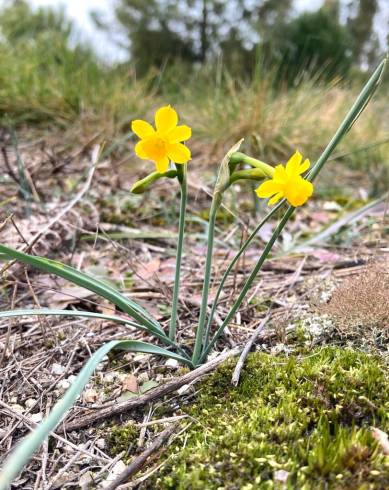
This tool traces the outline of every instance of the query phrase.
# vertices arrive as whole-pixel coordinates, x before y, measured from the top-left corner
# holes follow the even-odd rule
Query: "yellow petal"
[[[278,183],[273,180],[269,180],[264,182],[256,189],[256,194],[261,198],[267,198],[281,191],[281,187],[279,183]]]
[[[268,201],[268,205],[272,205],[279,201],[283,196],[283,193],[279,192]]]
[[[288,175],[286,171],[284,166],[280,164],[275,167],[273,176],[273,180],[279,183],[285,183],[288,179]]]
[[[188,162],[191,158],[191,153],[188,147],[180,143],[175,143],[168,146],[168,157],[174,162],[178,164],[183,164]]]
[[[176,143],[185,141],[192,137],[192,131],[190,127],[186,125],[181,125],[174,128],[174,129],[169,132],[168,137],[170,143]]]
[[[286,172],[290,175],[292,174],[299,173],[299,168],[302,160],[302,156],[300,152],[296,151],[288,161],[286,165]]]
[[[139,158],[144,159],[149,159],[147,152],[145,150],[143,141],[139,141],[135,146],[135,153]]]
[[[168,171],[169,167],[169,159],[166,157],[163,158],[157,161],[155,161],[156,168],[159,173],[164,173]]]
[[[176,111],[169,105],[158,109],[155,115],[155,121],[156,127],[158,131],[165,134],[169,132],[177,126],[178,118]]]
[[[310,163],[309,159],[305,159],[303,163],[300,165],[299,170],[299,174],[301,174],[307,171],[310,167]]]
[[[144,139],[149,137],[153,135],[155,132],[154,128],[148,122],[141,120],[133,120],[131,126],[132,131],[139,137],[139,138]]]
[[[292,206],[297,207],[303,205],[313,193],[314,188],[312,183],[307,181],[300,177],[297,179],[293,180],[289,186],[285,190],[285,196],[288,201]]]

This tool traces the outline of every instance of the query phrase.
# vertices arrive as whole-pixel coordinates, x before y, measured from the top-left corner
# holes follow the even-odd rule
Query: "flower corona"
[[[178,116],[175,110],[169,105],[157,110],[155,114],[155,125],[156,129],[146,121],[140,120],[134,120],[131,126],[132,130],[140,139],[135,148],[136,155],[142,159],[154,161],[157,172],[162,173],[167,172],[171,161],[177,164],[186,164],[191,158],[191,153],[188,147],[181,143],[190,138],[192,133],[191,128],[185,125],[178,125]]]

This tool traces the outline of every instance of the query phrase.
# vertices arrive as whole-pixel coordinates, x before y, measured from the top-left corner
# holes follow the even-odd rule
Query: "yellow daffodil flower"
[[[179,164],[186,164],[191,158],[191,151],[182,142],[188,140],[191,136],[191,128],[185,125],[178,125],[178,116],[175,110],[169,105],[156,110],[155,121],[156,130],[152,125],[145,121],[141,120],[134,120],[132,123],[132,130],[140,139],[135,148],[136,155],[142,159],[154,161],[158,173],[165,173],[169,168],[170,161]]]
[[[256,190],[258,197],[263,198],[272,197],[269,201],[269,205],[275,204],[282,198],[286,198],[289,203],[295,207],[303,205],[313,193],[314,188],[312,183],[300,176],[310,168],[310,162],[306,158],[302,163],[302,156],[297,150],[294,155],[290,158],[285,167],[279,164],[274,170],[274,174],[271,180],[264,181]]]

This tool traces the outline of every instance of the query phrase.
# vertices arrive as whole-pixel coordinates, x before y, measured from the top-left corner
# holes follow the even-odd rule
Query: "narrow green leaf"
[[[112,341],[104,345],[97,350],[85,365],[71,386],[60,400],[56,403],[48,417],[41,422],[29,435],[18,444],[7,460],[6,460],[0,473],[0,490],[7,490],[12,482],[17,476],[43,442],[61,421],[64,417],[84,388],[96,367],[109,352],[114,349],[119,349],[134,352],[141,352],[164,356],[175,359],[192,367],[191,362],[180,356],[160,347],[143,342],[137,341],[126,340],[124,341]]]
[[[108,320],[122,323],[127,326],[136,328],[141,330],[148,331],[147,327],[144,326],[131,321],[125,318],[113,315],[109,315],[86,311],[74,310],[48,309],[42,308],[44,309],[30,309],[12,310],[0,311],[0,318],[5,318],[25,316],[70,316],[90,318],[94,318],[104,320]]]
[[[0,245],[0,258],[15,259],[28,265],[33,266],[43,271],[57,275],[77,285],[85,288],[93,292],[110,301],[123,310],[123,311],[148,328],[150,332],[164,334],[161,326],[148,312],[135,302],[127,298],[109,284],[85,273],[59,262],[41,257],[26,254],[3,245]]]

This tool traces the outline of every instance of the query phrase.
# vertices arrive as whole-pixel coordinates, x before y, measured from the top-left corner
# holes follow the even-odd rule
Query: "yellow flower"
[[[307,158],[302,163],[302,156],[297,150],[294,155],[290,158],[285,167],[281,165],[275,166],[273,178],[264,182],[255,190],[259,198],[265,198],[272,197],[269,201],[269,205],[276,203],[282,198],[286,198],[289,203],[295,207],[303,205],[313,193],[314,188],[312,183],[304,179],[301,174],[308,170],[310,166],[310,162]]]
[[[175,110],[169,105],[156,110],[155,121],[156,130],[152,125],[145,121],[141,120],[134,120],[132,123],[132,130],[140,139],[135,148],[136,155],[143,159],[150,160],[154,162],[159,173],[163,173],[167,171],[171,160],[177,164],[186,164],[191,158],[191,152],[182,142],[188,140],[191,136],[191,128],[185,125],[178,126],[178,116]]]

